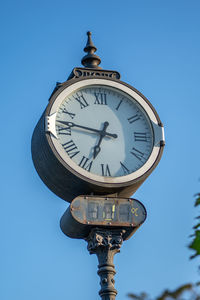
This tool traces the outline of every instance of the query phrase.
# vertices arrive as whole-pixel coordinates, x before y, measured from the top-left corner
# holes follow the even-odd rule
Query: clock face
[[[140,97],[137,93],[134,97],[127,92],[126,87],[122,89],[116,84],[108,84],[106,80],[93,80],[93,85],[91,80],[87,80],[87,84],[83,81],[73,87],[69,87],[60,93],[52,107],[50,121],[53,134],[51,136],[54,146],[60,157],[70,168],[85,177],[108,183],[112,180],[119,182],[129,180],[133,178],[133,174],[139,175],[147,169],[149,164],[149,159],[152,154],[154,147],[154,132],[151,120],[145,109],[145,105],[141,105],[144,101],[137,101]]]

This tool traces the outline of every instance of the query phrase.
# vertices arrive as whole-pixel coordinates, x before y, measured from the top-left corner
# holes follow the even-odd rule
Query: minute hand
[[[93,128],[88,127],[76,124],[72,122],[63,121],[57,120],[58,122],[68,126],[71,127],[75,127],[84,129],[90,131],[95,132],[99,134],[101,134],[102,130],[100,130]],[[105,136],[116,138],[117,138],[117,134],[113,134],[106,132],[105,131]]]

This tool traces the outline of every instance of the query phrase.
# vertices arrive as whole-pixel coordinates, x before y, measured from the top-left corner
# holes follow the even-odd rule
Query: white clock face
[[[126,94],[115,88],[99,85],[91,85],[77,90],[70,94],[64,99],[59,107],[56,118],[56,129],[57,137],[65,152],[66,157],[72,160],[76,165],[93,174],[110,177],[116,177],[128,175],[134,172],[143,166],[148,159],[152,151],[153,143],[153,136],[152,127],[149,119],[145,112],[135,100]]]
[[[51,134],[52,141],[61,159],[73,170],[83,176],[99,182],[111,183],[124,182],[132,180],[144,174],[153,164],[158,154],[159,147],[155,148],[155,142],[154,129],[152,119],[156,120],[155,116],[144,99],[134,91],[121,84],[106,80],[102,79],[85,80],[68,87],[59,94],[51,108],[49,120],[51,120]]]

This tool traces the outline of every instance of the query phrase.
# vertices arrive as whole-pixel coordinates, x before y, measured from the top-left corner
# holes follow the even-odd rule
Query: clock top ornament
[[[94,54],[97,50],[97,49],[94,45],[91,38],[92,33],[89,30],[87,33],[88,39],[85,47],[84,52],[88,53],[82,58],[81,62],[84,67],[85,68],[74,68],[68,79],[69,81],[69,79],[92,76],[107,78],[120,79],[120,75],[119,72],[115,71],[108,70],[104,70],[99,66],[101,62],[101,61],[100,57],[95,54]],[[59,82],[58,85],[60,84]]]
[[[86,45],[84,49],[84,51],[88,53],[88,54],[83,57],[81,61],[82,65],[85,67],[91,68],[94,69],[101,69],[101,67],[99,67],[100,62],[101,64],[101,59],[96,55],[93,53],[97,51],[97,49],[94,45],[91,38],[91,32],[89,31],[87,32],[88,38],[88,40]]]
[[[121,197],[130,197],[144,181],[156,167],[162,155],[164,143],[164,129],[157,113],[149,101],[138,91],[128,84],[120,81],[120,74],[116,71],[104,70],[99,66],[101,59],[95,53],[97,49],[94,45],[91,38],[91,32],[87,32],[88,38],[84,51],[87,53],[82,59],[83,68],[74,68],[67,81],[57,84],[49,99],[49,103],[46,108],[34,131],[32,139],[32,156],[35,167],[40,177],[50,190],[63,199],[70,202],[79,195],[107,195]]]

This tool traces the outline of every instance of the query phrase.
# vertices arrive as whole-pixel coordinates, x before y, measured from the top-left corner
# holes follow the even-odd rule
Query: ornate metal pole
[[[92,254],[96,254],[98,258],[99,263],[98,268],[98,272],[97,272],[100,277],[100,281],[101,289],[99,292],[99,294],[103,300],[115,300],[116,294],[117,296],[117,291],[114,286],[115,281],[114,276],[116,273],[115,268],[113,262],[114,255],[119,252],[123,241],[122,236],[124,230],[114,229],[106,230],[104,229],[94,228],[86,239],[88,243],[88,251]]]

